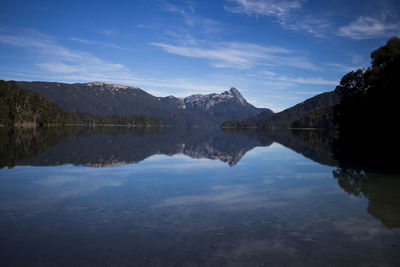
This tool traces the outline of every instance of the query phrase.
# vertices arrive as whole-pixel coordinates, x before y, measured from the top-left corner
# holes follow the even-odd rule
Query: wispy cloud
[[[113,29],[101,29],[97,31],[99,33],[103,35],[108,36],[116,35],[118,32],[117,30]]]
[[[294,9],[298,9],[301,8],[301,2],[296,0],[292,1],[287,1],[265,0],[230,0],[228,1],[233,4],[229,5],[225,5],[225,10],[235,13],[243,13],[248,15],[269,16],[280,18],[284,18],[288,16],[290,11]]]
[[[210,35],[208,34],[215,34],[223,30],[222,29],[221,25],[218,21],[201,16],[196,14],[195,5],[193,1],[186,1],[184,6],[179,6],[164,2],[163,5],[164,10],[170,12],[174,13],[179,14],[182,19],[185,26],[195,30],[199,33]]]
[[[279,75],[272,72],[275,75],[266,75],[270,72],[266,72],[268,73],[264,76],[263,83],[263,84],[279,89],[290,87],[295,87],[301,85],[331,85],[333,86],[338,84],[338,80],[331,80],[320,77],[304,77],[300,76],[296,77],[292,77],[283,75]],[[263,73],[264,71],[260,72]]]
[[[303,69],[314,70],[318,68],[307,59],[303,57],[296,56],[294,51],[282,47],[270,46],[262,46],[249,43],[229,42],[231,43],[224,42],[222,43],[215,43],[204,47],[196,46],[185,46],[162,43],[152,43],[152,45],[160,48],[169,53],[187,57],[207,59],[211,61],[211,65],[217,68],[226,68],[249,69],[257,65],[274,66],[286,66]]]
[[[163,2],[162,4],[165,11],[177,13],[182,14],[182,15],[186,13],[185,12],[184,9],[176,5],[171,4],[166,2]]]
[[[105,42],[93,40],[83,39],[82,38],[70,37],[69,40],[84,44],[91,45],[99,46],[107,48],[120,49],[122,49],[122,47],[116,44],[109,42]]]
[[[14,46],[21,47],[29,49],[34,49],[35,55],[40,56],[43,58],[51,58],[55,61],[60,60],[72,63],[89,59],[96,62],[96,63],[100,63],[100,60],[89,53],[83,51],[73,50],[69,49],[64,46],[57,44],[56,39],[33,30],[25,30],[20,34],[9,34],[5,33],[0,35],[0,43],[2,43]]]
[[[400,35],[400,23],[390,23],[386,21],[385,16],[379,19],[371,17],[361,16],[356,19],[356,20],[345,26],[340,27],[337,33],[338,36],[346,37],[352,39],[358,40],[367,39],[379,38],[384,37],[390,37],[396,35]]]
[[[70,49],[57,43],[55,38],[43,34],[33,30],[24,30],[22,33],[13,35],[11,34],[0,34],[0,42],[10,45],[25,48],[32,51],[39,62],[34,63],[34,65],[49,73],[58,74],[56,73],[73,75],[76,74],[83,75],[90,77],[97,73],[107,73],[114,74],[118,72],[125,72],[129,69],[121,64],[107,62],[87,52],[74,49]]]
[[[331,21],[325,17],[321,16],[318,17],[314,15],[313,16],[309,15],[304,15],[300,16],[287,17],[279,21],[282,27],[295,31],[300,32],[305,32],[312,35],[316,37],[324,38],[328,36],[327,33],[333,25]]]
[[[275,22],[279,24],[284,28],[295,31],[306,32],[315,36],[316,37],[325,37],[326,33],[326,30],[332,26],[331,21],[327,19],[326,13],[322,16],[306,14],[303,9],[302,1],[297,0],[287,1],[265,0],[227,0],[231,4],[225,5],[225,10],[229,12],[251,16],[264,16],[272,18]]]
[[[325,63],[324,65],[331,70],[342,73],[348,73],[348,72],[356,70],[361,68],[365,68],[368,64],[360,65],[362,64],[355,65],[351,65],[336,63]]]
[[[274,80],[279,81],[290,83],[299,84],[322,85],[337,85],[338,83],[338,81],[334,80],[329,80],[319,77],[313,77],[309,78],[299,77],[295,78],[284,76],[281,76],[274,78]]]

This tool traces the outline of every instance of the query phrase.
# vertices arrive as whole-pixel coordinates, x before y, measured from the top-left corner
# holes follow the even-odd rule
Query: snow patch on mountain
[[[107,83],[98,81],[94,82],[84,84],[91,87],[96,87],[103,91],[105,90],[118,91],[121,89],[133,89],[137,90],[140,88],[124,85]]]

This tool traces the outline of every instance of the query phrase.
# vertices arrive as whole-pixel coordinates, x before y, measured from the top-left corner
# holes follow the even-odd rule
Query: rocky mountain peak
[[[238,89],[231,87],[231,89],[222,93],[222,95],[230,96],[232,97],[242,104],[248,104],[247,100],[242,96]]]
[[[245,98],[241,94],[238,89],[232,87],[231,89],[223,92],[219,94],[214,93],[205,95],[201,94],[196,94],[188,96],[183,99],[183,107],[192,107],[199,108],[205,111],[210,111],[217,105],[223,103],[230,103],[235,102],[240,105],[244,107],[255,108],[247,102]]]
[[[235,94],[239,94],[240,96],[240,93],[238,89],[234,87],[231,87],[229,91],[230,93]]]

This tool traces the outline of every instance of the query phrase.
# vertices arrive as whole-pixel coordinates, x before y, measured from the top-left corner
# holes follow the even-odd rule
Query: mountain
[[[260,129],[277,128],[292,128],[294,123],[299,124],[305,116],[311,116],[311,112],[320,111],[317,114],[321,116],[324,115],[325,117],[325,112],[329,112],[329,108],[339,103],[340,99],[339,95],[334,91],[320,94],[308,99],[303,102],[289,108],[281,112],[274,114],[269,113],[268,110],[262,112],[258,115],[248,119],[241,121],[228,121],[223,124],[223,127],[228,128],[238,128],[255,127]]]
[[[247,102],[237,89],[233,88],[220,94],[198,95],[194,95],[183,98],[178,98],[173,96],[165,97],[156,97],[136,87],[101,82],[83,83],[74,83],[74,84],[51,82],[17,82],[18,86],[34,91],[39,92],[45,96],[51,101],[56,103],[68,110],[86,112],[97,115],[125,114],[144,115],[153,116],[159,118],[166,125],[189,125],[216,126],[228,119],[244,119],[255,115],[264,110],[256,108]]]
[[[161,122],[155,118],[139,115],[105,115],[101,116],[92,114],[72,111],[68,111],[57,104],[51,102],[40,93],[18,87],[14,81],[8,81],[8,82],[0,80],[0,125],[9,126],[45,126],[49,125],[82,124],[88,125],[99,124],[125,125],[134,126],[162,126]]]
[[[266,119],[256,122],[257,127],[268,128],[274,127],[277,128],[288,128],[292,127],[293,122],[300,119],[304,116],[313,111],[325,107],[329,107],[338,104],[340,100],[339,95],[333,91],[319,94],[283,111],[268,117]]]
[[[160,105],[159,99],[136,87],[125,86],[114,84],[110,84],[99,82],[88,83],[82,84],[78,83],[72,84],[53,82],[17,82],[17,86],[41,93],[51,101],[56,103],[68,110],[78,111],[98,115],[125,114],[156,115],[162,114],[166,112],[173,113],[174,106],[164,105]]]
[[[218,123],[221,123],[229,119],[236,119],[238,120],[247,118],[258,114],[263,111],[272,113],[272,111],[268,109],[263,109],[257,108],[250,104],[241,94],[238,89],[232,87],[231,89],[220,94],[215,94],[217,93],[202,95],[204,94],[196,94],[183,98],[178,98],[171,96],[159,99],[164,103],[172,103],[181,109],[199,109],[215,117]]]

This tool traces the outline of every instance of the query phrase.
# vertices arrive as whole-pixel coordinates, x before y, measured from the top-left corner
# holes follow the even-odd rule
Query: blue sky
[[[232,87],[238,88],[249,102],[259,107],[266,107],[279,111],[321,92],[332,91],[343,75],[353,69],[367,67],[370,62],[370,53],[393,36],[400,36],[400,3],[395,1],[307,0],[217,0],[213,1],[169,0],[95,1],[38,1],[1,0],[0,5],[0,79],[11,80],[78,82],[102,81],[136,86],[156,96],[174,95],[181,97],[196,93],[222,92]]]

